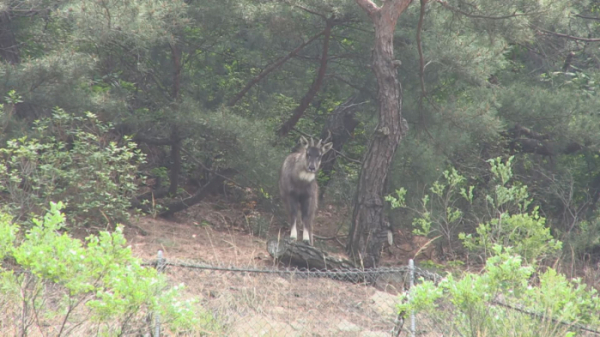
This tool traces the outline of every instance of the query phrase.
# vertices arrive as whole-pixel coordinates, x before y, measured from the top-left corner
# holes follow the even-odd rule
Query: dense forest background
[[[0,330],[26,337],[35,325],[42,335],[137,334],[148,330],[150,314],[157,314],[171,331],[193,335],[228,335],[224,316],[191,303],[208,288],[207,299],[228,292],[226,276],[217,293],[194,277],[198,291],[190,296],[178,287],[170,287],[166,276],[142,265],[132,254],[122,227],[144,231],[129,219],[143,213],[167,218],[206,199],[220,199],[220,207],[242,207],[249,232],[264,237],[288,228],[276,185],[281,161],[296,147],[300,136],[332,139],[334,149],[325,156],[319,176],[321,204],[338,215],[334,237],[317,237],[317,249],[338,241],[360,268],[377,266],[382,252],[400,242],[413,244],[422,266],[442,268],[449,273],[433,282],[420,280],[409,296],[392,294],[394,325],[410,312],[420,312],[439,335],[484,336],[572,336],[582,332],[599,333],[600,208],[600,1],[592,0],[355,0],[2,0],[0,8]],[[274,282],[253,280],[249,286],[264,286],[268,295]],[[262,315],[273,301],[265,297],[265,307],[248,306]],[[68,237],[78,231],[91,235],[84,240]],[[243,302],[231,296],[229,311]],[[212,225],[203,222],[189,225],[194,230]]]
[[[0,95],[4,101],[0,120],[2,152],[2,201],[21,219],[44,209],[49,201],[68,200],[67,214],[72,214],[74,223],[122,221],[131,202],[147,211],[174,213],[181,205],[176,202],[194,195],[200,200],[208,183],[251,188],[259,195],[259,207],[281,215],[276,185],[279,166],[301,135],[325,138],[331,130],[336,150],[325,162],[319,181],[327,201],[351,209],[362,161],[377,126],[378,88],[371,61],[374,37],[373,24],[355,1],[173,1],[149,0],[127,1],[29,1],[3,1],[0,10]],[[386,193],[406,198],[401,208],[384,205],[392,234],[412,235],[417,220],[426,216],[430,224],[419,232],[434,239],[441,261],[466,255],[459,233],[472,234],[502,208],[488,197],[497,185],[489,160],[496,158],[513,165],[509,186],[528,186],[526,210],[543,217],[554,238],[563,242],[563,259],[592,266],[600,261],[600,116],[598,94],[600,55],[600,3],[593,1],[423,1],[412,3],[398,19],[393,43],[398,79],[403,89],[401,114],[408,128],[399,145],[386,183]],[[443,185],[437,194],[430,189],[438,180]],[[461,187],[474,194],[459,199]],[[460,216],[448,215],[449,210],[460,210]]]

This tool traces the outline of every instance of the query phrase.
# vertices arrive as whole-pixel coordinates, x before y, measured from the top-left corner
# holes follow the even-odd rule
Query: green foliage
[[[551,236],[550,229],[545,224],[545,218],[539,216],[537,207],[530,211],[528,209],[531,203],[526,186],[512,182],[512,173],[511,164],[513,157],[511,157],[504,163],[498,158],[489,161],[495,184],[494,193],[485,197],[490,215],[490,219],[480,224],[476,229],[476,235],[461,233],[459,236],[466,248],[487,257],[494,254],[492,247],[498,244],[505,247],[510,246],[530,264],[540,259],[553,256],[560,252],[563,244]]]
[[[436,286],[431,281],[425,281],[412,288],[409,295],[403,295],[403,302],[398,306],[401,313],[407,314],[413,312],[426,316],[432,320],[432,330],[444,334],[457,333],[464,336],[563,336],[570,333],[570,324],[580,324],[600,327],[600,299],[596,290],[586,288],[578,279],[570,281],[550,267],[539,275],[539,284],[534,283],[531,278],[534,272],[534,268],[523,263],[520,255],[514,255],[511,249],[495,245],[492,249],[495,255],[488,259],[485,267],[481,274],[467,273],[459,278],[449,275]],[[567,325],[559,324],[564,321]]]
[[[4,224],[0,228],[0,260],[1,262],[8,253],[9,253],[16,238],[19,228],[16,224],[11,223],[11,217],[8,213],[0,212],[0,224]]]
[[[406,207],[405,196],[407,191],[403,188],[401,188],[395,191],[396,196],[391,194],[384,197],[384,201],[390,202],[391,209],[394,209],[402,207]]]
[[[418,215],[413,218],[412,226],[413,225],[412,233],[415,235],[427,236],[434,235],[442,235],[450,246],[454,240],[456,235],[456,229],[464,220],[463,212],[459,206],[461,201],[468,205],[473,202],[473,186],[465,188],[466,179],[462,176],[454,169],[451,169],[443,172],[444,181],[435,181],[430,189],[430,193],[423,196],[421,200],[421,204],[419,208],[412,208],[408,207],[405,201],[406,190],[400,189],[396,191],[396,196],[386,196],[386,201],[390,201],[392,210],[399,207],[408,208]]]
[[[453,241],[458,237],[467,249],[486,258],[494,254],[492,247],[498,244],[506,247],[510,246],[530,264],[538,260],[556,255],[562,249],[562,243],[554,239],[545,223],[545,219],[539,216],[537,207],[529,211],[530,201],[526,186],[512,181],[513,175],[511,165],[514,157],[510,157],[504,164],[499,157],[489,161],[494,184],[493,193],[475,197],[474,186],[466,186],[466,179],[454,169],[444,171],[443,180],[434,182],[429,193],[423,196],[420,209],[408,208],[417,214],[413,220],[413,234],[428,236],[435,234],[444,236],[450,248]],[[396,190],[396,196],[390,195],[386,197],[392,208],[403,207],[407,208],[404,189]],[[457,229],[474,220],[479,222],[475,229],[475,233],[457,233]],[[476,208],[472,206],[477,202],[485,207]]]
[[[295,127],[310,134],[318,134],[330,112],[352,94],[357,98],[356,116],[360,123],[343,151],[349,158],[361,158],[376,124],[377,84],[369,64],[373,33],[370,20],[355,2],[304,0],[297,2],[151,0],[103,1],[66,0],[47,5],[47,0],[7,1],[2,8],[12,19],[6,31],[10,48],[0,54],[0,97],[6,98],[0,121],[0,139],[40,138],[30,126],[34,119],[48,116],[55,105],[69,111],[95,111],[103,121],[113,121],[124,133],[144,136],[143,149],[151,156],[150,167],[171,167],[168,146],[151,144],[153,139],[163,145],[174,130],[182,139],[184,150],[182,176],[199,172],[191,156],[211,169],[234,168],[240,171],[235,180],[263,190],[264,201],[276,200],[276,169],[298,135],[275,140],[272,133],[294,111],[314,81],[324,48],[322,35],[307,44],[326,27],[323,18],[336,17],[328,50],[327,77]],[[588,238],[578,236],[599,231],[593,217],[600,169],[599,94],[598,49],[581,47],[581,41],[553,36],[548,31],[583,37],[600,37],[600,27],[583,17],[595,17],[599,7],[591,1],[512,1],[474,0],[465,6],[464,0],[449,4],[461,11],[435,5],[426,11],[421,32],[423,59],[419,58],[415,33],[419,17],[419,5],[413,2],[402,14],[395,31],[393,56],[402,62],[398,75],[404,90],[401,115],[410,124],[410,132],[404,137],[388,179],[392,191],[402,186],[408,191],[406,205],[418,213],[397,211],[394,226],[407,226],[416,233],[442,236],[438,242],[454,250],[460,249],[455,233],[474,233],[479,224],[497,216],[483,213],[496,207],[478,197],[497,193],[488,186],[486,159],[516,153],[515,170],[556,235],[562,233],[576,245]],[[340,157],[326,194],[330,200],[351,203],[359,171]],[[460,188],[444,188],[440,195],[422,186],[431,186],[451,164],[466,180],[461,187],[478,190],[471,203],[460,195]],[[23,212],[36,211],[49,200],[68,200],[70,217],[75,203],[67,199],[70,191],[63,191],[62,196],[12,204]],[[551,155],[523,151],[518,141],[547,146]],[[562,181],[573,179],[572,192],[556,196],[553,180]],[[517,124],[540,134],[536,140],[524,134],[514,138],[510,131]],[[103,218],[90,198],[78,212],[90,209],[96,219]],[[228,102],[250,83],[250,89],[231,107]],[[420,69],[420,61],[425,61],[424,73],[404,70]],[[581,148],[575,152],[567,151],[570,145]],[[415,213],[423,214],[412,224]],[[565,60],[573,52],[570,66]],[[282,64],[275,63],[294,54]],[[98,192],[96,198],[109,198]],[[103,202],[106,208],[115,201]]]
[[[492,247],[496,244],[513,247],[515,252],[523,256],[526,261],[531,262],[548,257],[554,256],[561,250],[562,246],[561,242],[553,238],[548,227],[545,226],[545,219],[540,217],[536,208],[529,214],[514,214],[502,213],[498,217],[478,226],[474,235],[461,233],[459,236],[466,248],[472,251],[480,253],[484,256],[488,256],[493,255]]]
[[[32,320],[40,330],[58,325],[62,333],[77,331],[81,334],[86,334],[84,330],[77,330],[80,324],[89,332],[96,331],[106,335],[125,334],[143,328],[146,314],[159,313],[164,326],[174,331],[188,331],[202,324],[214,324],[212,318],[199,310],[193,300],[181,300],[181,286],[168,289],[165,277],[159,274],[155,269],[142,267],[139,260],[133,257],[124,237],[120,225],[114,233],[102,232],[97,236],[87,237],[85,246],[79,241],[59,232],[65,225],[65,218],[60,212],[62,204],[50,204],[50,211],[42,218],[33,219],[34,225],[19,244],[13,238],[2,240],[0,249],[15,260],[17,265],[28,272],[17,274],[7,269],[1,270],[0,285],[4,295],[20,300],[4,302],[2,311],[13,310],[27,316],[19,318],[25,320]],[[11,223],[4,214],[0,226],[0,233],[14,232],[19,226]],[[59,294],[60,301],[54,302],[45,299]],[[34,310],[15,310],[20,306],[28,307]],[[43,291],[52,286],[52,292]]]
[[[1,302],[3,312],[18,312],[21,316],[14,323],[24,320],[31,321],[41,332],[59,326],[58,335],[71,333],[85,335],[93,331],[105,335],[121,335],[144,330],[146,316],[151,313],[160,314],[162,324],[173,332],[194,330],[201,326],[215,328],[215,323],[211,316],[199,309],[195,301],[182,299],[182,286],[169,288],[165,277],[152,268],[142,267],[139,259],[133,257],[124,237],[120,225],[113,233],[102,232],[97,236],[87,236],[85,245],[80,241],[60,232],[65,226],[65,218],[60,212],[63,203],[51,203],[49,212],[42,218],[33,218],[34,227],[27,231],[21,243],[6,239],[2,239],[0,250],[7,253],[25,273],[16,273],[4,266],[1,271],[0,288],[3,295],[13,300]],[[20,226],[12,223],[3,215],[0,225],[0,233],[15,232]],[[5,320],[5,328],[11,324]]]
[[[5,102],[12,105],[17,104],[23,102],[21,96],[17,94],[15,90],[10,90],[5,98]]]
[[[39,120],[32,129],[36,132],[36,137],[24,137],[8,141],[5,147],[0,148],[0,190],[7,194],[6,202],[15,214],[20,216],[27,215],[31,212],[38,213],[51,201],[65,200],[68,206],[67,215],[75,223],[85,224],[90,222],[119,221],[127,221],[130,201],[137,189],[136,176],[139,165],[144,162],[144,156],[129,139],[125,138],[122,145],[110,140],[111,125],[98,121],[95,115],[90,112],[79,118],[57,108],[51,117]]]

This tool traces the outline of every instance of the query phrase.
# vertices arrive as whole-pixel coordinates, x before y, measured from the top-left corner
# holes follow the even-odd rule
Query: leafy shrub
[[[539,216],[537,208],[530,214],[513,214],[501,213],[498,217],[480,225],[476,230],[476,235],[460,233],[460,238],[464,240],[463,244],[470,250],[478,252],[486,256],[490,256],[493,252],[492,247],[496,244],[500,244],[504,246],[512,246],[515,252],[521,255],[526,261],[533,262],[544,257],[551,256],[560,251],[562,243],[551,236],[549,228],[545,226],[545,219]]]
[[[413,287],[409,296],[403,296],[403,303],[399,305],[399,312],[406,314],[413,312],[428,318],[418,321],[430,323],[429,330],[438,332],[444,335],[481,336],[575,336],[573,325],[588,325],[600,327],[600,297],[595,289],[587,289],[578,279],[570,281],[550,267],[539,275],[539,283],[531,282],[535,269],[524,264],[520,256],[513,254],[511,249],[505,249],[495,244],[493,256],[488,259],[484,271],[480,274],[466,273],[461,279],[448,275],[437,287],[432,282],[426,281]]]
[[[60,232],[65,227],[65,218],[60,212],[61,204],[51,204],[50,209],[43,219],[33,218],[34,226],[26,233],[21,243],[17,243],[14,235],[20,226],[11,222],[3,215],[0,222],[0,233],[13,233],[0,241],[0,250],[13,260],[17,268],[11,270],[3,266],[0,270],[0,290],[5,301],[0,301],[0,311],[6,315],[0,318],[0,331],[19,331],[19,335],[27,335],[27,331],[34,328],[44,335],[124,335],[137,333],[150,328],[146,320],[148,314],[159,313],[163,326],[173,331],[190,331],[201,326],[215,328],[213,317],[200,311],[193,300],[181,300],[182,285],[168,289],[166,279],[154,269],[142,267],[140,261],[133,257],[124,237],[120,225],[113,233],[105,232],[86,238],[87,245]]]
[[[144,161],[144,156],[129,139],[125,139],[124,144],[120,145],[113,141],[109,141],[110,124],[99,122],[94,114],[88,112],[85,116],[80,117],[69,114],[57,107],[51,117],[37,121],[32,130],[38,135],[32,138],[24,137],[8,141],[5,147],[0,149],[0,189],[7,196],[5,201],[19,218],[32,212],[39,214],[48,202],[63,200],[68,206],[66,212],[70,219],[81,223],[110,221],[111,222],[123,221],[127,219],[126,211],[130,206],[130,201],[136,190],[136,174],[138,166]]]
[[[453,169],[448,170],[443,173],[444,180],[436,181],[421,201],[420,207],[409,208],[405,201],[406,190],[400,189],[393,195],[386,196],[386,201],[390,202],[392,209],[401,207],[408,208],[416,215],[413,221],[413,234],[427,236],[438,235],[444,237],[448,247],[452,250],[452,242],[458,237],[468,250],[484,259],[494,254],[493,246],[497,245],[513,247],[514,251],[530,263],[557,254],[562,249],[562,243],[553,238],[545,222],[545,218],[539,216],[537,206],[530,210],[531,201],[526,186],[512,181],[511,158],[504,164],[500,158],[489,160],[494,187],[490,194],[476,193],[481,196],[477,198],[473,186],[466,186],[466,179]],[[475,227],[475,233],[458,233],[458,228]],[[483,206],[474,207],[476,203]]]
[[[489,220],[479,224],[476,230],[476,235],[460,233],[459,237],[467,249],[479,253],[486,257],[494,254],[492,247],[497,244],[514,247],[514,251],[530,263],[535,263],[535,261],[549,256],[553,256],[561,250],[563,244],[551,236],[550,229],[545,224],[545,218],[539,216],[537,206],[531,211],[527,211],[531,203],[526,186],[516,183],[512,183],[511,157],[506,163],[502,163],[500,158],[489,160],[494,178],[496,183],[494,193],[486,196],[490,216]]]
[[[465,221],[463,212],[459,206],[460,202],[467,203],[471,203],[473,199],[473,188],[465,189],[466,178],[462,177],[454,168],[443,172],[444,181],[438,181],[434,182],[429,191],[421,200],[421,204],[416,208],[412,208],[413,213],[417,215],[413,220],[413,234],[423,236],[431,236],[435,235],[444,238],[449,250],[453,250],[452,244],[456,237],[458,229]],[[405,200],[406,190],[402,188],[396,191],[396,195],[389,195],[385,197],[386,201],[390,202],[392,209],[403,207],[407,207]]]

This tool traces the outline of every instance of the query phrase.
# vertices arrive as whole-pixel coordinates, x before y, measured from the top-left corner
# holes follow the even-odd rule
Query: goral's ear
[[[332,148],[333,144],[334,143],[330,142],[325,144],[322,146],[322,153],[323,155],[328,152]]]
[[[308,140],[303,136],[300,136],[300,141],[299,141],[301,145],[305,148],[308,148],[308,144],[309,144]]]

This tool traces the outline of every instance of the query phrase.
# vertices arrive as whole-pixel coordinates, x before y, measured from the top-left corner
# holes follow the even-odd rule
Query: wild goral
[[[309,142],[305,137],[301,137],[300,142],[301,146],[299,150],[287,156],[281,168],[279,182],[280,195],[288,213],[290,222],[292,226],[290,237],[295,241],[298,236],[296,224],[300,210],[303,226],[303,240],[313,246],[313,240],[312,225],[318,206],[318,201],[319,189],[316,178],[321,162],[322,156],[332,148],[332,142],[326,143],[329,137],[325,141],[320,140],[316,145],[312,137]]]

